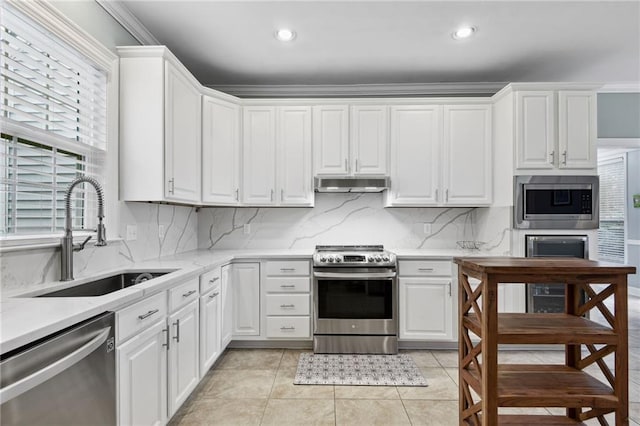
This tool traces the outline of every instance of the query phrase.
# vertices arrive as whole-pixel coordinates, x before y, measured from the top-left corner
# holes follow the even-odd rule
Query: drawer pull
[[[166,342],[161,345],[165,347],[166,347],[168,351],[170,347],[169,328],[169,327],[162,329],[163,332],[166,332]]]
[[[143,320],[159,312],[159,309],[153,309],[155,310],[151,310],[144,314],[138,316],[139,319],[142,320]]]
[[[209,299],[212,299],[219,295],[219,292],[215,292],[209,296]]]
[[[279,286],[282,288],[295,288],[295,285],[293,284],[283,284]]]
[[[176,326],[176,336],[174,336],[174,338],[178,344],[180,341],[180,321],[178,318],[175,323],[172,324]]]
[[[282,304],[281,303],[280,308],[295,308],[295,305],[293,304]]]
[[[295,329],[295,327],[293,326],[285,327],[287,326],[283,326],[279,329],[282,331],[294,331]]]
[[[192,290],[188,292],[183,294],[182,297],[185,298],[190,296],[195,293],[196,293],[196,290]]]
[[[213,283],[217,281],[219,278],[220,277],[215,277],[211,279],[210,278],[209,283]]]
[[[419,271],[424,272],[433,272],[434,270],[434,268],[418,268]]]
[[[283,272],[292,272],[296,270],[296,268],[280,268],[280,271]]]

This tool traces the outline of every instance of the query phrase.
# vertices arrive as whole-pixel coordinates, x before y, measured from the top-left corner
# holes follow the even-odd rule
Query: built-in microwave
[[[599,176],[573,176],[538,175],[534,176],[514,176],[514,228],[537,229],[597,229],[599,225]]]

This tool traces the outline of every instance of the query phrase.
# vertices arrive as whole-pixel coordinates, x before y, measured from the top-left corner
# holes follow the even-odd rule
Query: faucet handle
[[[75,244],[73,248],[74,251],[79,251],[83,250],[86,244],[92,237],[90,234],[82,243],[78,244]]]

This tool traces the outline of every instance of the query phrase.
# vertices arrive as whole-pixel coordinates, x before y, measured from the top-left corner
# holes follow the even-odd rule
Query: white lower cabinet
[[[168,339],[166,322],[164,318],[152,326],[129,340],[117,348],[118,373],[118,406],[119,410],[118,421],[120,425],[164,425],[167,420],[167,355],[166,344]]]
[[[200,378],[204,376],[221,354],[221,295],[219,287],[215,287],[213,290],[200,297]]]
[[[232,265],[226,265],[221,268],[221,351],[231,342],[233,335],[233,293],[230,286],[232,275]]]
[[[450,261],[440,260],[400,260],[399,265],[399,324],[400,328],[399,339],[408,340],[452,341],[454,337],[453,323],[452,270]]]
[[[169,316],[169,322],[171,338],[168,355],[169,403],[169,418],[173,415],[196,387],[200,379],[199,370],[199,323],[198,300],[196,300]]]
[[[311,338],[311,292],[310,263],[306,260],[295,260],[272,260],[264,263],[264,273],[265,287],[263,295],[264,318],[266,323],[264,332],[267,339],[302,339],[307,340]]]
[[[237,263],[232,265],[232,304],[233,326],[232,333],[234,337],[247,336],[260,336],[260,263]]]

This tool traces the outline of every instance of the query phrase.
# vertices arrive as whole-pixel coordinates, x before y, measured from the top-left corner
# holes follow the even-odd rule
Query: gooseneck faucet
[[[85,182],[91,184],[95,189],[98,200],[98,214],[97,239],[96,246],[106,246],[106,231],[103,223],[104,213],[103,191],[102,187],[97,180],[91,177],[81,176],[73,180],[66,191],[65,196],[65,226],[64,235],[61,241],[61,281],[69,281],[74,279],[73,272],[73,252],[82,250],[87,242],[91,239],[91,236],[87,237],[83,243],[73,245],[71,206],[71,194],[74,188],[79,184]]]

